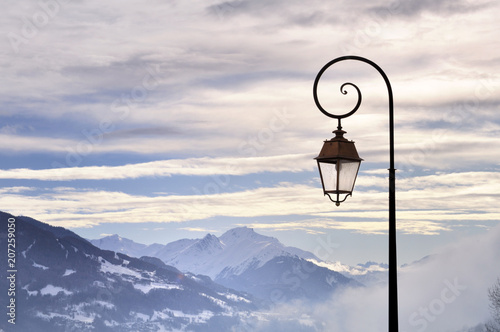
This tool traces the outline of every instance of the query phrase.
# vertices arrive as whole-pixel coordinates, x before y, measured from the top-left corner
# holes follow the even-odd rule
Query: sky
[[[376,62],[388,76],[394,92],[398,258],[400,264],[409,263],[473,236],[486,236],[500,221],[498,202],[500,187],[500,79],[499,2],[486,0],[434,1],[259,1],[93,1],[63,0],[7,1],[0,19],[1,32],[0,68],[3,85],[0,93],[0,210],[68,228],[91,240],[115,233],[141,243],[166,243],[182,238],[201,238],[207,233],[219,235],[234,227],[249,226],[259,233],[279,238],[284,244],[323,254],[329,260],[354,265],[368,261],[387,262],[388,198],[388,93],[382,77],[368,64],[348,60],[332,66],[323,76],[318,90],[323,106],[336,115],[350,111],[358,98],[350,86],[345,96],[339,90],[344,81],[357,84],[364,97],[359,111],[342,122],[347,138],[355,141],[362,163],[352,196],[338,207],[323,196],[315,160],[325,139],[331,138],[338,123],[315,108],[311,87],[319,70],[332,59],[346,55],[358,55]]]

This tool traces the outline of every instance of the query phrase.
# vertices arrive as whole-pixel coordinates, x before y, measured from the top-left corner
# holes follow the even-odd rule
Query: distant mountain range
[[[276,256],[285,256],[292,255],[312,262],[321,267],[325,267],[331,270],[339,272],[348,277],[364,283],[385,283],[388,265],[374,262],[369,262],[352,266],[347,265],[340,262],[326,262],[321,260],[312,253],[297,248],[283,245],[278,239],[262,235],[247,227],[239,227],[228,231],[218,238],[210,233],[199,239],[182,239],[164,245],[156,243],[149,245],[141,244],[115,234],[98,239],[89,241],[99,248],[123,253],[134,257],[151,256],[159,258],[165,262],[184,271],[191,271],[209,276],[213,279],[222,278],[235,274],[240,274],[244,272],[249,264],[256,264],[260,267]]]
[[[337,290],[347,287],[363,287],[361,283],[350,277],[348,273],[338,273],[311,253],[292,247],[285,246],[275,238],[261,235],[246,227],[231,229],[219,237],[209,234],[200,239],[184,239],[166,244],[143,245],[116,235],[89,241],[62,227],[54,227],[28,217],[16,217],[0,211],[0,247],[7,248],[8,238],[8,220],[15,220],[16,255],[15,294],[17,321],[14,327],[6,319],[0,320],[0,331],[155,331],[253,331],[245,322],[266,320],[265,315],[274,305],[296,300],[315,303],[335,296]],[[314,328],[304,327],[299,319],[295,322],[288,321],[282,328],[274,316],[271,331],[314,331]],[[11,285],[7,268],[0,269],[0,290],[8,290]],[[2,296],[0,303],[6,309],[10,299]],[[359,272],[366,267],[348,268],[344,265],[337,266]]]
[[[322,261],[312,253],[293,247],[284,246],[278,239],[262,235],[247,227],[240,227],[229,230],[219,237],[209,234],[199,239],[183,239],[163,245],[157,244],[145,245],[114,235],[89,242],[103,249],[126,253],[132,256],[150,255],[158,258],[167,264],[174,266],[180,270],[208,276],[221,285],[249,293],[258,298],[273,303],[295,299],[315,301],[329,297],[338,287],[353,286],[360,286],[358,279],[373,282],[384,280],[386,275],[386,267],[374,264],[377,268],[370,266],[360,266],[353,268],[338,263],[334,266],[343,269],[344,275],[331,268],[331,264]]]
[[[50,226],[27,217],[17,217],[0,212],[0,248],[7,248],[9,218],[15,220],[15,272],[10,274],[4,264],[0,272],[0,288],[5,295],[10,286],[14,291],[13,296],[2,296],[0,301],[3,308],[7,308],[11,298],[15,299],[16,315],[15,326],[4,318],[0,320],[0,330],[9,331],[187,331],[227,331],[241,320],[240,315],[247,315],[259,308],[259,304],[249,295],[226,288],[213,282],[207,277],[185,273],[154,258],[139,259],[111,251],[99,249],[86,240],[63,228]],[[7,278],[13,274],[15,278],[15,288]]]
[[[319,259],[313,254],[294,247],[286,247],[275,238],[258,234],[253,229],[245,227],[230,229],[220,237],[210,234],[200,239],[183,239],[163,245],[159,244],[146,245],[137,243],[131,240],[114,235],[97,240],[89,240],[92,244],[103,249],[119,252],[135,257],[148,256],[157,257],[167,264],[172,265],[183,271],[189,271],[206,275],[214,279],[218,279],[233,275],[238,275],[246,271],[249,267],[258,268],[277,256],[296,256],[303,259]]]

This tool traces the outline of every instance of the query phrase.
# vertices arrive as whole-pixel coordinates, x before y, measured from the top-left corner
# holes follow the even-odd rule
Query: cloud
[[[116,234],[106,233],[102,233],[98,235],[101,237],[106,237],[111,236]]]
[[[0,98],[10,119],[29,121],[34,115],[54,124],[44,132],[38,123],[33,123],[33,132],[28,136],[8,132],[0,138],[1,150],[25,154],[34,152],[57,154],[54,159],[63,164],[70,151],[82,150],[81,157],[99,154],[102,159],[113,153],[155,154],[164,153],[193,156],[211,155],[222,156],[235,155],[240,145],[267,133],[273,110],[286,108],[294,117],[280,132],[274,132],[272,141],[253,151],[261,155],[304,153],[317,150],[314,140],[328,135],[336,124],[327,121],[314,107],[311,96],[311,82],[323,63],[338,55],[346,43],[358,43],[359,52],[377,61],[388,73],[395,89],[397,126],[404,126],[397,138],[398,150],[418,166],[450,167],[460,161],[457,145],[463,142],[461,130],[447,132],[450,139],[435,146],[436,155],[451,154],[439,160],[428,157],[422,162],[418,150],[422,135],[428,137],[436,114],[436,104],[459,102],[468,97],[474,98],[475,84],[486,78],[496,82],[495,63],[491,57],[477,56],[471,51],[489,45],[494,49],[497,28],[478,24],[484,21],[485,10],[475,9],[468,25],[458,21],[427,18],[415,24],[366,15],[366,11],[374,5],[348,2],[315,2],[306,6],[301,1],[245,1],[178,4],[156,1],[147,5],[135,2],[118,6],[90,1],[85,3],[69,2],[25,44],[20,45],[20,52],[5,67],[5,93]],[[352,73],[357,82],[365,82],[363,108],[346,128],[350,137],[360,143],[375,162],[382,162],[386,157],[384,149],[386,120],[386,95],[381,79],[368,68],[360,66],[340,70],[341,75]],[[41,9],[35,1],[27,5],[11,6],[9,15],[0,22],[7,31],[21,33],[23,14],[29,18]],[[158,68],[155,87],[129,109],[126,102],[142,87],[149,68]],[[115,129],[104,136],[101,144],[91,144],[81,132],[98,129],[101,121],[111,121]],[[455,10],[453,6],[443,1],[421,5],[405,0],[399,7],[417,6],[416,10],[432,9]],[[453,30],[461,36],[460,43],[443,41],[436,36],[454,38]],[[477,126],[477,140],[484,140],[486,132]],[[415,117],[426,130],[413,127]],[[157,136],[153,137],[143,128],[152,128]],[[121,107],[113,110],[113,104],[117,99]],[[470,26],[481,26],[481,34]],[[72,129],[61,134],[61,127]],[[458,7],[471,5],[461,1]]]
[[[15,187],[5,187],[0,189],[0,193],[6,194],[10,193],[14,193],[16,194],[29,192],[36,191],[36,187],[17,186]]]
[[[206,228],[196,227],[181,227],[183,228],[179,228],[179,230],[183,230],[191,232],[212,233],[214,233],[218,231],[216,230]]]
[[[493,285],[500,273],[496,263],[500,257],[500,226],[495,226],[488,234],[460,239],[456,243],[441,248],[432,256],[400,269],[398,275],[399,321],[400,331],[436,332],[449,331],[461,331],[465,328],[471,328],[487,321],[490,315],[487,289]],[[274,311],[267,313],[267,318],[278,317],[280,322],[297,320],[313,322],[319,330],[354,332],[362,331],[387,332],[388,318],[388,286],[378,284],[373,286],[341,290],[334,295],[331,300],[322,303],[312,304],[290,303],[277,305]],[[262,320],[260,325],[267,325]]]
[[[409,16],[417,16],[427,12],[434,14],[445,16],[456,14],[469,14],[478,10],[490,7],[491,3],[486,2],[480,3],[473,3],[468,0],[453,1],[441,0],[436,1],[430,0],[413,1],[411,0],[398,0],[387,6],[393,9],[394,12],[400,15]],[[371,10],[376,12],[386,8],[384,7],[376,7]]]
[[[102,166],[72,167],[34,170],[30,169],[22,169],[0,170],[0,179],[25,179],[45,181],[99,180],[132,179],[144,177],[169,177],[173,175],[203,176],[218,175],[229,175],[240,176],[254,173],[271,172],[299,172],[312,170],[315,166],[311,156],[299,155],[280,155],[282,156],[238,158],[194,158],[165,160],[119,166]]]
[[[13,125],[6,125],[0,128],[0,134],[7,134],[7,135],[11,134],[15,134],[19,131],[26,128],[24,127],[26,126],[19,124],[15,124]]]
[[[202,190],[194,190],[192,195],[162,195],[146,196],[123,192],[65,187],[46,189],[37,196],[26,196],[16,190],[4,189],[5,193],[0,199],[0,204],[7,207],[16,214],[30,215],[55,225],[67,227],[91,227],[100,223],[177,222],[198,221],[218,217],[251,218],[269,217],[302,216],[298,221],[268,222],[263,221],[255,223],[254,227],[278,230],[303,230],[309,233],[320,233],[330,229],[342,229],[364,234],[383,234],[387,232],[387,192],[385,180],[371,175],[365,180],[361,174],[353,196],[337,208],[327,199],[322,197],[319,179],[313,184],[280,183],[275,186],[229,192],[225,192],[223,184],[230,180],[225,178],[220,182],[209,180],[212,189],[204,195]],[[498,177],[497,172],[470,172],[462,173],[424,176],[417,178],[402,179],[397,190],[397,216],[398,230],[405,234],[437,235],[463,226],[482,227],[497,223],[500,218],[496,205],[499,181],[492,181]],[[219,161],[207,159],[204,167],[189,168],[181,165],[171,168],[191,175],[220,174]],[[245,168],[234,170],[233,174],[263,171],[262,163],[249,164]],[[131,177],[134,169],[114,169],[106,174],[124,174]],[[264,159],[270,172],[276,159]],[[139,167],[137,173],[144,177],[143,167]],[[482,199],[472,199],[481,195]]]
[[[254,22],[259,23],[259,28],[263,30],[276,29],[284,29],[295,26],[307,27],[329,23],[337,23],[339,20],[339,12],[323,10],[329,6],[325,6],[323,2],[319,1],[311,1],[306,9],[300,1],[253,1],[239,0],[237,1],[227,1],[214,4],[209,6],[207,10],[213,17],[222,20],[243,20],[243,17],[252,18]]]
[[[5,134],[0,133],[1,148],[5,151],[21,151],[25,153],[28,152],[64,152],[66,146],[72,146],[75,144],[70,140],[57,138],[47,137],[39,137],[16,135],[11,134],[13,133]]]
[[[138,128],[130,129],[126,130],[114,131],[108,134],[104,135],[103,139],[130,138],[138,137],[159,136],[173,136],[181,134],[180,130],[178,128],[162,127],[149,127],[145,128]]]

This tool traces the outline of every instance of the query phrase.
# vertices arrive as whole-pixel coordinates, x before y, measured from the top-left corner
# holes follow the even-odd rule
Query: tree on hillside
[[[489,332],[500,332],[500,278],[498,278],[496,282],[493,286],[489,288],[488,293],[489,298],[490,302],[490,306],[492,313],[493,319],[486,324],[486,330]]]

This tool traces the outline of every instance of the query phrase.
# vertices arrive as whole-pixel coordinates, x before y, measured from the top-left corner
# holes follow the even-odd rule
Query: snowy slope
[[[267,262],[272,259],[279,256],[293,256],[298,254],[300,258],[309,259],[317,259],[314,255],[296,248],[284,246],[278,239],[258,234],[253,229],[245,227],[230,229],[219,238],[211,234],[209,234],[202,239],[192,242],[183,242],[184,246],[171,247],[156,254],[155,256],[163,260],[166,264],[174,266],[182,271],[187,271],[210,276],[212,279],[223,278],[233,275],[238,275],[250,268],[254,269],[262,266]]]

